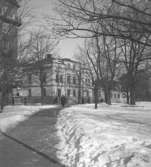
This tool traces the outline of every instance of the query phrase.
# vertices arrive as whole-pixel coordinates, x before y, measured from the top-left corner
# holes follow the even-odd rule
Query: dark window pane
[[[67,92],[67,96],[70,96],[70,89],[68,89]]]
[[[76,90],[73,90],[73,96],[76,97]]]
[[[70,76],[67,76],[67,83],[70,84]]]
[[[60,76],[56,75],[56,82],[59,83],[59,77]]]
[[[61,74],[60,79],[60,83],[63,83],[63,76]]]

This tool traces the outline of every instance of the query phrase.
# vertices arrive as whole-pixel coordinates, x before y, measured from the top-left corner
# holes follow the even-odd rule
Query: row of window
[[[28,91],[28,96],[31,97],[32,96],[32,92],[30,88]],[[46,92],[46,88],[43,88],[43,96],[47,96]]]
[[[43,73],[42,78],[43,83],[46,83],[47,77],[46,73]],[[31,84],[32,84],[32,74],[28,74],[28,83]]]
[[[116,94],[111,94],[111,97],[114,98],[120,98],[120,94],[118,94],[114,93]]]
[[[72,77],[71,79],[71,76],[67,76],[67,83],[69,84],[74,83],[72,84],[77,84],[76,77]],[[63,75],[58,75],[57,73],[56,78],[56,82],[59,83],[63,83]]]
[[[85,82],[86,84],[90,84],[90,79],[87,79],[86,77]]]
[[[72,89],[67,89],[67,96],[70,96],[77,97],[77,94],[75,89],[71,90]],[[57,96],[60,97],[61,97],[61,89],[58,89],[57,92]],[[47,96],[46,92],[46,88],[43,88],[43,95],[46,96]],[[31,98],[32,94],[31,89],[28,90],[28,94]]]
[[[74,89],[67,89],[67,93],[66,91],[67,94],[65,94],[69,97],[70,96],[77,97],[77,91]],[[57,89],[57,94],[60,98],[61,96],[61,89]],[[87,97],[89,97],[89,91],[87,91],[86,94]]]
[[[67,96],[71,96],[76,97],[77,95],[77,94],[75,89],[71,90],[72,89],[67,89]],[[58,89],[57,92],[58,97],[61,97],[61,89]]]
[[[77,77],[73,77],[71,81],[71,76],[67,76],[67,83],[70,84],[72,83],[75,84],[77,83],[76,78]],[[64,82],[63,79],[63,75],[56,75],[56,83],[63,83]],[[29,74],[28,77],[28,83],[31,84],[32,84],[32,74]],[[46,83],[46,76],[47,78],[46,73],[44,73],[42,77],[44,77],[42,79],[43,83]]]
[[[72,96],[73,95],[75,98],[77,96],[76,91],[77,90],[73,90],[67,89],[67,96]],[[71,94],[71,93],[72,93],[73,94]]]
[[[77,84],[78,83],[76,77],[75,76],[71,77],[69,74],[67,77],[67,84]],[[57,73],[56,78],[56,83],[64,83],[64,79],[63,75],[58,75]],[[43,77],[42,75],[43,78],[42,79],[43,83],[46,83],[47,77],[46,73],[43,73]],[[29,74],[28,77],[28,83],[31,84],[32,84],[32,74]],[[85,82],[86,84],[90,85],[90,79],[87,79],[86,77]]]
[[[75,70],[76,69],[76,65],[75,64],[71,65],[72,64],[68,63],[67,66],[68,69],[72,69]]]
[[[69,74],[67,77],[67,83],[70,84],[77,84],[77,82],[76,77],[71,77]],[[57,73],[56,78],[56,82],[59,83],[63,83],[63,75],[58,75]],[[90,79],[87,79],[86,77],[85,82],[86,84],[90,85]]]
[[[66,91],[68,98],[70,96],[77,97],[77,93],[75,89],[67,89],[67,93]],[[114,93],[116,94],[111,94],[112,98],[120,98],[120,94],[118,94]],[[60,97],[61,97],[61,89],[57,89],[57,96]],[[46,93],[46,88],[43,88],[43,95],[46,96],[47,96]],[[31,89],[29,89],[29,96],[32,96]],[[87,90],[86,94],[88,98],[89,96],[89,92]]]

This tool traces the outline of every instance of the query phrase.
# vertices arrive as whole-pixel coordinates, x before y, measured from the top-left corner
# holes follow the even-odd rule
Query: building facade
[[[42,90],[43,88],[44,103],[50,104],[55,103],[60,103],[61,97],[65,96],[68,102],[68,103],[72,104],[81,103],[90,103],[94,102],[94,96],[93,91],[94,91],[92,83],[90,70],[84,65],[79,62],[70,59],[64,58],[53,58],[52,55],[48,55],[46,59],[42,62],[40,63],[43,63],[43,85]],[[25,75],[22,88],[14,89],[14,96],[20,98],[18,97],[22,97],[22,103],[26,97],[27,103],[40,103],[41,101],[41,95],[42,93],[40,85],[41,85],[40,78],[40,70],[36,69],[34,65],[30,64],[29,67],[25,67]],[[126,102],[123,92],[122,92],[118,90],[113,90],[111,93],[111,99],[112,103]],[[98,93],[99,97],[99,102],[105,101],[104,100],[104,92],[102,88],[100,88]]]
[[[19,5],[16,0],[0,0],[0,51],[4,54],[11,50],[11,53],[14,57],[15,59],[17,56],[17,34],[18,26],[22,25],[21,24],[21,22],[17,15],[17,10],[18,12]]]
[[[90,78],[90,70],[80,63],[76,61],[70,60],[72,59],[58,58],[52,58],[49,54],[44,64],[43,77],[43,92],[44,98],[46,103],[53,103],[60,102],[61,96],[65,96],[68,100],[69,103],[77,103],[92,102],[93,98],[93,93],[92,84]],[[20,94],[18,95],[28,97],[28,100],[29,98],[31,102],[40,102],[41,92],[39,73],[39,71],[35,69],[32,68],[32,64],[27,70],[26,68],[25,76],[24,85],[23,89],[19,90],[15,90]]]
[[[17,45],[18,33],[18,28],[21,24],[21,22],[18,18],[18,13],[19,5],[17,1],[15,0],[0,0],[0,101],[1,107],[9,103],[11,97],[10,93],[11,94],[12,89],[14,86],[14,73],[15,64],[17,59],[18,43]]]

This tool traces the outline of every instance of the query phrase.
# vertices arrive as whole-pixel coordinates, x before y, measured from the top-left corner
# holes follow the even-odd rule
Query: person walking
[[[61,105],[64,107],[66,103],[66,97],[65,96],[61,96]]]

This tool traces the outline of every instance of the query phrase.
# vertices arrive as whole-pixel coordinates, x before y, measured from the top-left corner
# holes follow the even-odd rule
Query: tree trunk
[[[82,99],[81,94],[82,90],[81,81],[82,83],[81,75],[81,71],[79,71],[78,78],[78,104],[81,104],[82,103]]]
[[[136,100],[135,96],[135,92],[136,80],[136,76],[134,75],[133,74],[130,78],[130,84],[129,91],[130,95],[129,104],[131,105],[135,105]]]
[[[110,90],[108,90],[107,99],[107,104],[110,105],[111,105],[111,94]]]
[[[78,93],[78,104],[81,104],[81,88],[79,88]]]
[[[42,83],[40,86],[41,92],[41,103],[43,106],[44,102],[44,90],[43,92],[44,88]]]
[[[111,92],[110,88],[106,87],[104,89],[105,100],[106,104],[111,105]]]
[[[40,70],[40,74],[39,78],[40,82],[41,96],[41,103],[43,106],[44,102],[44,89],[43,76],[43,68],[41,66]]]
[[[127,88],[126,92],[127,104],[130,104],[129,94],[129,90]]]
[[[104,87],[104,92],[105,102],[107,105],[107,93],[105,88]]]
[[[3,92],[2,90],[1,97],[1,112],[3,112],[4,107],[6,103],[5,94],[4,90]]]
[[[94,89],[94,96],[95,108],[96,110],[98,107],[98,88],[97,84],[95,84]]]
[[[130,105],[135,105],[135,101],[136,103],[135,98],[135,87],[134,86],[130,88]]]

